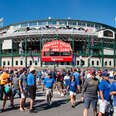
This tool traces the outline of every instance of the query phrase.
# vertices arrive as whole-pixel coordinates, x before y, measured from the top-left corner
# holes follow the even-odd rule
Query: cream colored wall
[[[34,57],[34,61],[37,61],[37,65],[35,65],[35,62],[31,64],[34,66],[40,66],[40,59],[38,64],[38,57]],[[32,58],[31,57],[27,57],[27,66],[31,65],[30,64],[30,61],[32,61]]]
[[[2,63],[1,64],[3,68],[3,63],[5,60],[6,64],[5,67],[11,67],[12,63],[11,65],[12,61],[12,58],[8,57],[9,58],[5,57],[7,58],[2,58],[1,61]],[[10,63],[10,65],[8,65],[8,60]]]
[[[25,57],[22,58],[18,57],[14,57],[13,60],[13,66],[16,67],[25,67]],[[23,61],[23,65],[20,65],[20,61]],[[16,65],[16,61],[18,61],[18,65]]]
[[[102,59],[97,58],[93,57],[91,57],[90,60],[90,67],[92,67],[92,61],[94,61],[94,67],[102,67]],[[104,67],[105,65],[105,61],[107,61],[107,66],[105,67],[113,67],[114,65],[114,59],[112,58],[104,58]],[[84,67],[88,67],[88,57],[82,57],[82,60],[85,61],[85,65],[82,66]],[[80,61],[79,62],[81,61],[80,60],[78,56],[76,59],[76,61]],[[110,66],[109,64],[110,60],[112,65]],[[99,61],[99,65],[97,65],[97,61]],[[78,64],[77,66],[77,62],[76,63],[77,67],[78,66],[80,66],[80,63],[79,64],[79,65]]]

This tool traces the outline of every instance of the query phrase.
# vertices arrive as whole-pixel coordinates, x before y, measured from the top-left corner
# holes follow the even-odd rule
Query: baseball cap
[[[101,75],[103,76],[109,76],[109,73],[106,73],[106,72]]]
[[[90,73],[91,75],[95,75],[95,71],[90,71]]]
[[[48,73],[49,76],[52,76],[52,73]]]

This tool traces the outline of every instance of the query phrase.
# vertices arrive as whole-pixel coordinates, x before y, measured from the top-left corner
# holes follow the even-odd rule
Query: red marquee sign
[[[56,40],[55,41],[49,42],[45,44],[44,45],[42,51],[42,61],[73,61],[73,51],[70,44],[62,41]],[[53,53],[52,55],[48,55],[52,53]],[[57,53],[57,54],[56,56],[55,53]],[[63,55],[60,54],[65,54],[65,55]],[[66,54],[68,54],[67,56]],[[59,54],[61,55],[59,55],[58,54]]]

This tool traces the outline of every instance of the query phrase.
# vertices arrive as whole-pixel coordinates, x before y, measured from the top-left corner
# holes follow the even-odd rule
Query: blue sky
[[[41,19],[47,19],[49,16],[54,19],[65,19],[69,17],[73,18],[71,19],[86,20],[91,21],[98,22],[109,25],[114,26],[114,18],[116,15],[116,0],[0,0],[0,17],[4,17],[4,25],[14,24],[14,23],[26,21]]]

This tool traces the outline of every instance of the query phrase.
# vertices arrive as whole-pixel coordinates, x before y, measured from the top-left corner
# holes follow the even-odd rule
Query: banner
[[[38,64],[39,62],[39,55],[38,57]]]
[[[73,58],[74,66],[76,63],[76,56],[74,56]]]

